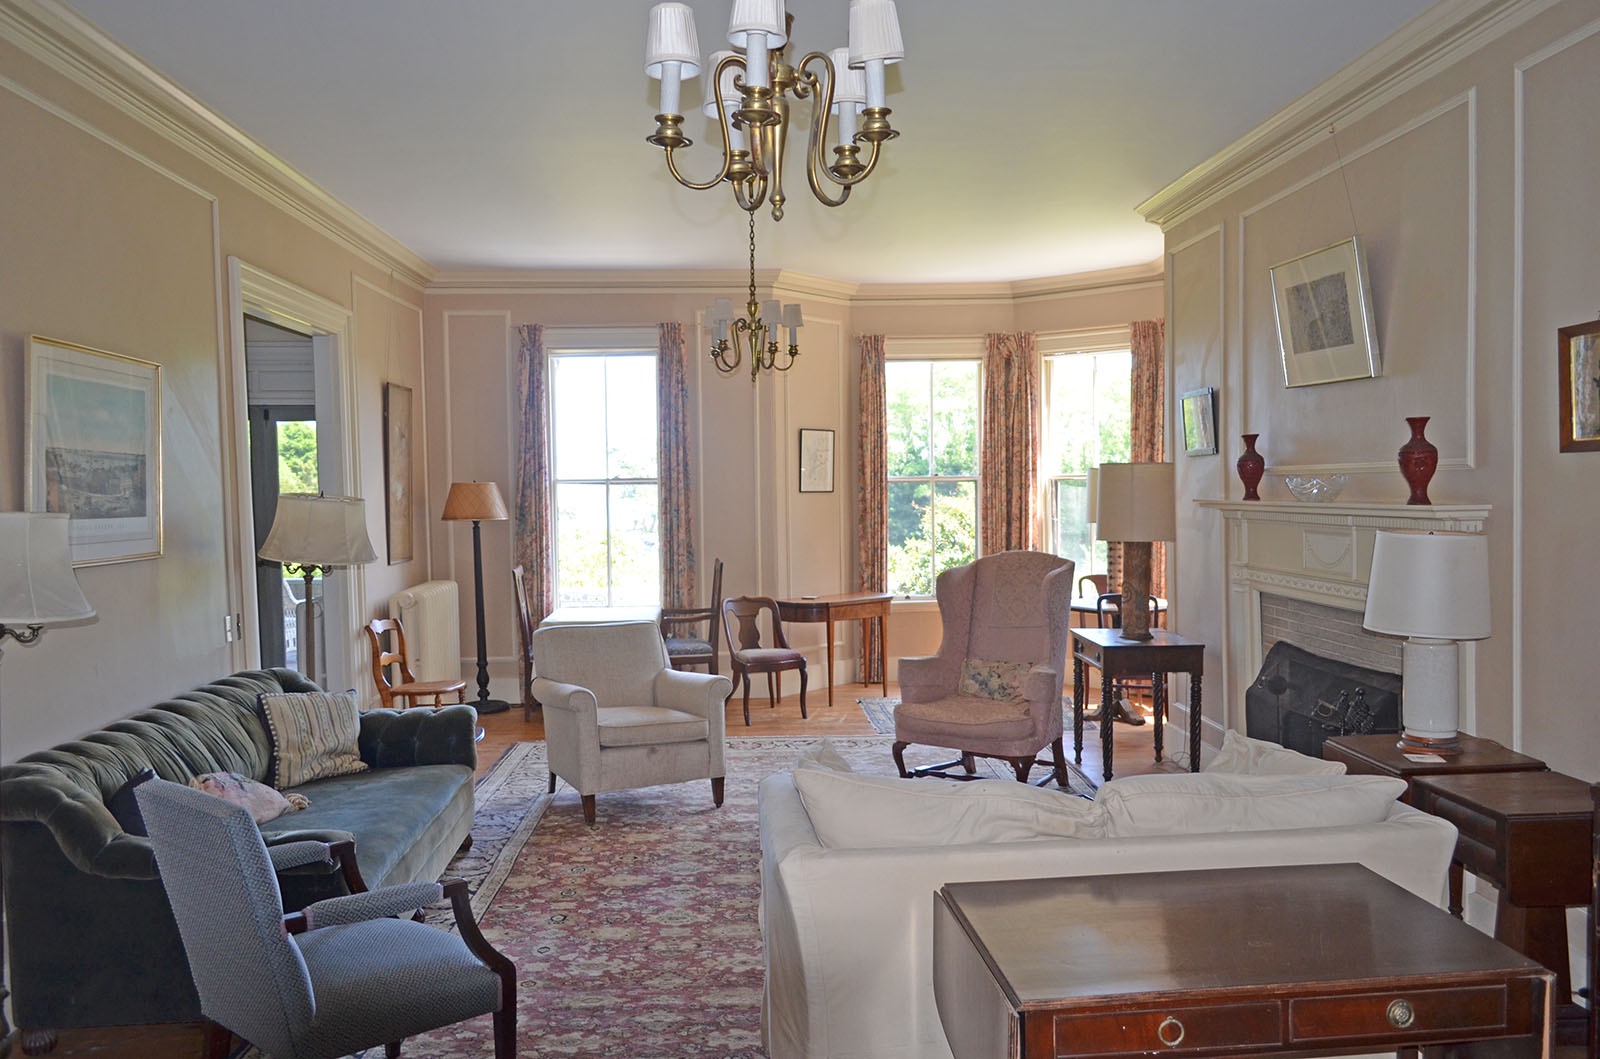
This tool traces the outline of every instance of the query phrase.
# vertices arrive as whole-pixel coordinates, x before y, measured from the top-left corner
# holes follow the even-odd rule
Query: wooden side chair
[[[410,700],[411,705],[420,705],[422,699],[431,698],[435,707],[444,705],[444,696],[454,694],[456,703],[465,703],[466,681],[462,679],[427,681],[417,681],[410,670],[403,627],[399,619],[374,619],[364,628],[371,646],[373,676],[383,708],[394,708],[395,699]],[[401,679],[397,683],[389,680],[390,665],[398,665]],[[385,650],[384,643],[385,634],[392,634],[394,651]]]
[[[513,581],[518,617],[518,636],[520,687],[525,722],[531,721],[534,708],[539,706],[531,691],[534,675],[532,648],[532,637],[534,625],[528,599],[523,566],[519,563],[513,567]]]
[[[775,600],[768,597],[738,596],[722,602],[722,620],[729,647],[733,681],[743,687],[743,710],[745,725],[750,726],[749,701],[751,672],[768,674],[769,707],[775,706],[781,687],[781,672],[798,669],[800,677],[800,706],[803,720],[807,717],[806,697],[807,683],[806,659],[802,652],[790,648],[786,640]],[[762,646],[760,621],[762,613],[768,614],[773,646]]]
[[[689,666],[708,665],[710,674],[718,674],[718,638],[716,634],[716,618],[722,599],[723,562],[719,558],[714,561],[712,585],[709,605],[699,608],[663,608],[659,622],[672,668],[682,670]],[[704,637],[700,635],[699,626],[704,623]]]

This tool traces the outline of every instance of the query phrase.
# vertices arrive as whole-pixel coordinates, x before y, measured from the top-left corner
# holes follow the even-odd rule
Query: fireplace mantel
[[[1258,501],[1196,500],[1198,507],[1219,512],[1225,523],[1225,551],[1228,570],[1227,641],[1224,647],[1224,702],[1232,709],[1242,710],[1244,691],[1259,670],[1266,650],[1262,642],[1261,595],[1285,596],[1352,611],[1364,611],[1374,539],[1379,529],[1423,529],[1484,532],[1491,505],[1408,505],[1401,503],[1317,503]],[[1473,653],[1470,644],[1462,645],[1463,702],[1471,702]],[[1300,645],[1315,652],[1315,644]]]

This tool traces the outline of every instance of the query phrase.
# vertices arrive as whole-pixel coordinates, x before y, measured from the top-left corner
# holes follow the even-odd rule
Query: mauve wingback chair
[[[134,788],[206,1018],[277,1059],[332,1059],[381,1044],[394,1059],[404,1038],[493,1012],[495,1057],[511,1059],[516,1055],[515,966],[484,939],[472,917],[465,882],[400,884],[316,902],[286,917],[275,871],[329,856],[327,844],[311,841],[282,843],[268,850],[249,812],[216,796],[160,779],[150,779]],[[408,918],[446,895],[450,896],[461,936]],[[227,1055],[228,1033],[212,1031],[206,1036],[209,1056]]]
[[[597,793],[710,778],[714,805],[723,805],[725,769],[725,703],[733,687],[727,676],[672,669],[657,623],[637,621],[588,625],[545,625],[533,632],[532,649],[536,675],[531,689],[543,707],[552,792],[559,776],[580,793],[586,823],[595,823]]]
[[[975,756],[998,757],[1011,763],[1018,780],[1025,783],[1043,748],[1051,746],[1054,756],[1051,775],[1062,788],[1068,787],[1063,740],[1062,693],[1068,648],[1074,562],[1048,553],[1021,550],[997,553],[942,572],[935,583],[944,637],[936,655],[898,660],[902,702],[894,711],[896,741],[891,749],[901,776],[936,775],[966,780],[975,776]],[[959,750],[959,759],[907,771],[903,752],[910,743]],[[952,776],[946,771],[959,763],[966,774]]]

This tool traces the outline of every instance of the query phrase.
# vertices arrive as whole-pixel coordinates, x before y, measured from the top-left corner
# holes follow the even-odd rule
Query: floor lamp
[[[316,682],[316,616],[313,595],[313,582],[316,574],[374,561],[376,555],[367,532],[364,500],[360,498],[289,493],[279,495],[273,524],[258,553],[262,559],[282,563],[287,573],[304,577],[307,617],[300,672]]]
[[[1411,530],[1381,530],[1376,532],[1363,626],[1371,631],[1405,637],[1402,659],[1402,700],[1403,736],[1399,747],[1411,753],[1459,754],[1459,641],[1483,639],[1491,635],[1487,536],[1475,533]]]
[[[1106,463],[1099,466],[1097,508],[1097,539],[1123,543],[1123,573],[1120,639],[1145,642],[1153,638],[1150,630],[1151,542],[1172,540],[1175,535],[1175,479],[1173,463]]]
[[[448,521],[472,520],[474,572],[476,603],[477,670],[478,698],[471,703],[480,714],[502,712],[509,708],[507,702],[490,698],[485,619],[480,527],[481,521],[495,521],[509,519],[508,511],[495,482],[453,482],[448,494],[441,518]]]

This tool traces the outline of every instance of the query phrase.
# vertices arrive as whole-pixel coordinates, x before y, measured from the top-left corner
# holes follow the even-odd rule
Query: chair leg
[[[750,679],[748,669],[742,674],[743,694],[743,710],[744,722],[748,728],[751,724],[749,708],[750,686]]]
[[[1027,758],[1015,758],[1009,759],[1013,767],[1017,781],[1021,783],[1027,783],[1029,774],[1035,761],[1031,756]]]
[[[230,1054],[233,1041],[233,1034],[228,1029],[214,1022],[207,1021],[205,1025],[203,1052],[205,1059],[226,1059]]]
[[[775,707],[778,695],[779,685],[777,681],[779,674],[773,670],[767,673],[768,680],[769,700],[769,709]]]
[[[558,778],[556,774],[552,771],[549,775],[548,786],[548,792],[553,794],[555,792]]]
[[[911,773],[908,771],[904,762],[904,750],[910,744],[900,741],[896,741],[892,746],[892,754],[898,769],[899,773],[902,778],[911,778]]]
[[[1066,790],[1070,789],[1070,782],[1067,770],[1063,735],[1052,742],[1053,762],[1053,775],[1056,783],[1061,789]]]
[[[399,1059],[401,1052],[401,1042],[387,1042],[384,1047],[386,1059]]]
[[[799,670],[800,682],[800,706],[803,720],[808,718],[806,700],[807,682],[808,678],[807,673],[807,669],[802,665]]]
[[[718,776],[711,779],[714,806],[720,808],[724,803],[725,777]]]
[[[592,826],[596,821],[596,796],[592,794],[581,796],[584,818],[586,823]]]
[[[517,1055],[515,995],[514,984],[511,988],[511,996],[509,1000],[503,1000],[501,1009],[493,1014],[495,1059],[514,1059]]]
[[[975,755],[970,752],[962,752],[960,759],[960,763],[966,773],[970,776],[976,774],[976,762]]]

